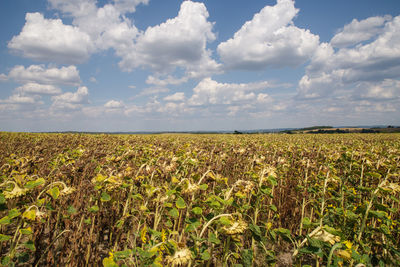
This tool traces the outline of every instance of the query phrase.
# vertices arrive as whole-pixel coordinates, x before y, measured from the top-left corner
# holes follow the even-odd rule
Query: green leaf
[[[94,213],[99,211],[99,207],[96,205],[94,205],[88,209],[89,211]]]
[[[106,202],[111,200],[111,196],[106,192],[102,192],[100,200],[103,202]]]
[[[252,224],[251,225],[250,223],[249,228],[253,234],[254,235],[259,239],[260,239],[262,235],[260,227],[256,225]]]
[[[5,225],[12,223],[11,222],[10,218],[7,216],[4,217],[0,219],[0,224]]]
[[[202,184],[199,186],[200,190],[203,190],[204,191],[208,189],[208,184]]]
[[[236,193],[235,192],[235,196],[241,199],[245,199],[247,196],[247,195],[239,191]]]
[[[369,175],[375,178],[380,178],[383,176],[380,174],[375,172],[372,172],[368,173]]]
[[[91,218],[87,218],[89,219],[85,219],[84,222],[84,223],[88,225],[91,224],[92,221]]]
[[[268,179],[271,184],[271,185],[275,186],[279,184],[278,183],[275,177],[270,175],[269,177],[268,175]]]
[[[11,210],[10,210],[8,214],[8,217],[11,219],[18,217],[20,214],[21,216],[21,212],[17,209],[15,208]]]
[[[16,261],[19,263],[26,263],[28,262],[30,258],[30,254],[26,252],[21,252],[23,253],[18,253],[14,256],[16,256]]]
[[[36,213],[35,209],[31,209],[26,211],[25,211],[22,216],[24,218],[28,220],[34,221],[36,218]]]
[[[339,236],[341,235],[341,232],[338,230],[334,228],[327,225],[326,225],[322,228],[328,232],[334,235]]]
[[[231,225],[231,220],[230,220],[225,216],[220,218],[219,217],[219,222],[224,225],[228,226]]]
[[[202,209],[199,207],[194,207],[192,210],[192,212],[197,215],[203,214],[202,213]]]
[[[252,265],[253,258],[253,254],[252,250],[248,249],[243,249],[245,250],[242,250],[241,254],[242,258],[242,262],[245,267],[251,267]]]
[[[190,232],[195,231],[200,225],[201,227],[201,223],[198,219],[194,218],[190,218],[192,219],[186,220],[187,226],[185,230],[185,232]]]
[[[173,204],[169,202],[165,202],[164,205],[164,207],[171,208],[173,207]]]
[[[322,258],[323,257],[323,253],[321,249],[322,248],[311,246],[306,246],[308,247],[304,247],[300,249],[299,248],[299,253],[304,254],[311,254],[316,255]]]
[[[115,263],[113,259],[114,258],[104,258],[102,262],[104,267],[118,267],[118,264]]]
[[[174,218],[178,218],[179,214],[179,211],[175,208],[174,208],[169,211],[169,215]]]
[[[376,211],[370,210],[369,213],[371,216],[377,218],[382,219],[387,217],[387,213],[383,211]]]
[[[0,242],[7,241],[11,239],[11,236],[0,234]]]
[[[36,187],[45,183],[45,179],[43,178],[39,178],[34,181],[30,181],[28,182],[23,186],[27,189],[32,189]]]
[[[6,202],[6,200],[3,194],[4,193],[0,193],[0,204],[5,204]]]
[[[214,233],[210,233],[209,237],[208,235],[208,240],[209,242],[214,244],[219,245],[221,242]]]
[[[390,230],[387,225],[382,224],[379,228],[381,232],[385,233],[383,234],[390,236],[388,235],[392,235],[391,234]]]
[[[208,261],[211,257],[210,253],[206,250],[202,253],[201,254],[201,259],[205,261]]]
[[[77,210],[73,207],[75,206],[69,206],[67,210],[67,212],[71,215],[73,215],[77,213]]]
[[[10,266],[11,258],[8,256],[6,256],[2,258],[1,261],[1,265],[4,266]]]
[[[47,191],[48,194],[54,199],[58,199],[59,195],[60,195],[60,191],[58,187],[54,187],[48,190]]]
[[[269,207],[272,211],[277,212],[277,207],[276,206],[272,204],[273,205],[269,205]]]
[[[291,233],[289,229],[282,228],[278,228],[274,230],[278,235],[279,235],[285,240],[289,242],[291,241]]]
[[[121,219],[117,221],[116,226],[117,228],[121,228],[124,224],[125,220],[123,219]]]
[[[273,198],[273,197],[272,193],[271,195],[272,189],[266,186],[267,185],[263,185],[260,187],[260,191],[264,194],[268,195],[269,197]]]
[[[32,234],[32,230],[31,227],[27,227],[29,228],[21,229],[19,230],[21,234],[25,235],[29,235]]]
[[[313,247],[322,249],[325,245],[324,241],[319,240],[314,238],[307,238],[310,245],[311,246]]]
[[[310,228],[312,226],[312,222],[311,221],[308,217],[304,217],[302,222],[305,229]]]
[[[182,209],[186,208],[186,204],[183,198],[181,197],[179,197],[176,202],[176,206],[178,209]]]
[[[169,220],[168,220],[163,224],[168,228],[172,228],[173,227],[173,223]]]
[[[223,203],[225,204],[223,205],[230,206],[231,206],[234,200],[233,196],[232,198],[231,196],[229,199],[225,201],[225,199]]]
[[[114,257],[118,259],[118,260],[123,259],[125,259],[131,256],[132,252],[132,250],[126,249],[127,250],[119,251],[118,251],[114,253]]]

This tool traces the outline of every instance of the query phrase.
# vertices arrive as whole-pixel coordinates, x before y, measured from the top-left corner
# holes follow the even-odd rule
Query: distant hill
[[[120,131],[110,132],[102,132],[80,131],[68,131],[46,132],[47,133],[62,133],[85,134],[152,134],[252,134],[275,133],[284,133],[289,134],[310,133],[320,134],[329,133],[393,133],[400,132],[400,126],[340,126],[336,127],[332,126],[310,126],[312,127],[298,128],[286,128],[264,129],[242,130],[237,130],[231,131],[227,130],[221,131],[156,131],[130,131],[124,132]]]
[[[284,133],[293,134],[306,133],[319,134],[340,133],[393,133],[400,132],[400,127],[398,126],[376,127],[367,127],[363,126],[355,127],[343,127],[323,126],[312,126],[314,127],[300,128],[301,129],[287,130],[281,132]]]

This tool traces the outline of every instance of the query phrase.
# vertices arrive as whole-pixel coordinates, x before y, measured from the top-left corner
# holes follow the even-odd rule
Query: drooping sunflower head
[[[188,264],[192,261],[192,256],[191,252],[188,248],[185,248],[178,250],[171,256],[167,256],[166,258],[169,265],[173,267],[176,266],[184,266]]]
[[[240,219],[239,220],[232,222],[233,223],[229,226],[224,226],[222,229],[225,234],[230,235],[234,235],[241,234],[246,230],[248,225],[247,224],[246,222]]]
[[[236,181],[233,187],[235,191],[242,192],[244,194],[250,193],[253,189],[254,188],[254,184],[250,181],[243,180],[239,179],[241,180]]]
[[[313,238],[317,239],[321,241],[331,243],[329,244],[333,245],[337,242],[340,242],[340,237],[338,236],[336,236],[322,229],[314,235]]]
[[[190,195],[196,193],[200,188],[198,184],[194,183],[193,184],[189,182],[188,181],[187,188],[185,188],[182,192],[182,193]]]
[[[4,196],[6,199],[10,199],[25,195],[28,190],[24,188],[20,188],[15,182],[8,182],[14,184],[14,189],[13,187],[12,191],[4,191]]]

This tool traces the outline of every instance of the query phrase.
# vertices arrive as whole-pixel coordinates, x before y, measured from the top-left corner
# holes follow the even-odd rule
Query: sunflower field
[[[400,134],[300,134],[208,135],[174,134],[140,135],[11,133],[1,132],[0,137],[0,266],[339,266],[400,266]]]

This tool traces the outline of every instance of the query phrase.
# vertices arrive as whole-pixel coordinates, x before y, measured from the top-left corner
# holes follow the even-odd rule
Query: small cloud
[[[111,100],[109,101],[105,104],[104,105],[105,108],[112,109],[118,109],[124,107],[124,105],[122,101]]]
[[[154,77],[156,76],[149,75],[147,78],[146,83],[158,86],[177,85],[184,83],[185,83],[188,81],[188,77],[176,78],[172,76],[168,75],[165,79],[161,79],[158,77]]]
[[[5,81],[9,80],[8,79],[8,76],[4,74],[0,74],[0,82]]]
[[[134,85],[129,85],[128,88],[135,89],[137,87]]]
[[[175,102],[184,101],[185,99],[184,93],[182,92],[178,92],[172,95],[167,96],[163,98],[166,101],[171,101]]]
[[[162,87],[149,87],[140,92],[137,96],[146,96],[153,95],[161,93],[166,93],[170,91],[168,88]]]
[[[273,101],[273,100],[269,95],[264,93],[261,93],[257,95],[257,102],[260,103],[268,103]]]
[[[91,80],[89,81],[93,83],[97,83],[97,82],[96,78],[92,76],[92,78],[91,76],[89,80]]]

